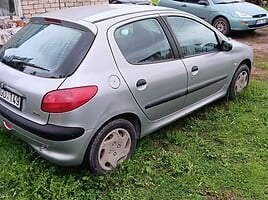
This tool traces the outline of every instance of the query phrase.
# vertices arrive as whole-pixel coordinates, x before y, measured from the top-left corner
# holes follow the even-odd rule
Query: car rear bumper
[[[0,105],[0,115],[1,115],[9,121],[26,130],[32,133],[33,134],[45,139],[47,139],[55,141],[62,141],[71,140],[79,137],[83,135],[84,131],[84,129],[79,127],[65,127],[48,124],[44,125],[38,124],[36,123],[19,116],[11,111],[6,109],[4,106]]]
[[[5,127],[4,122],[8,122],[10,131],[15,135],[27,143],[44,158],[56,164],[64,166],[73,166],[81,164],[83,162],[85,153],[89,142],[95,130],[91,129],[86,131],[82,128],[72,127],[71,128],[52,125],[40,125],[30,121],[15,114],[6,109],[0,105],[0,127]]]

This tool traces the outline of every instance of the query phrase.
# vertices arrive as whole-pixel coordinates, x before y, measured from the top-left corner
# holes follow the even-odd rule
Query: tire
[[[227,99],[229,100],[233,100],[236,98],[237,94],[243,91],[247,86],[249,82],[250,71],[249,66],[245,64],[241,64],[238,69],[235,73],[233,77],[230,85],[229,88],[227,95]]]
[[[116,167],[122,162],[127,159],[131,157],[136,147],[137,135],[134,127],[132,123],[126,120],[122,119],[117,119],[107,124],[99,130],[96,136],[90,144],[89,143],[88,152],[86,156],[86,160],[89,167],[90,171],[96,174],[102,175],[110,171]]]
[[[230,25],[227,19],[223,17],[220,17],[214,20],[212,25],[218,30],[225,35],[229,35],[230,33]]]

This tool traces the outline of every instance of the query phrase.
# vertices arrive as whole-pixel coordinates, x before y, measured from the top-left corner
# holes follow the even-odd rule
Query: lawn
[[[131,160],[124,163],[116,170],[105,176],[94,176],[82,168],[65,168],[54,165],[42,159],[25,144],[7,131],[0,130],[0,199],[114,199],[268,199],[268,136],[267,132],[268,126],[268,81],[259,81],[252,79],[248,88],[234,101],[228,102],[221,100],[198,111],[139,141],[136,152]]]
[[[25,200],[51,199],[68,200],[75,199],[80,200],[89,199],[160,200],[190,199],[227,200],[252,199],[268,200],[268,75],[260,78],[254,75],[247,89],[234,101],[228,101],[220,100],[166,127],[155,133],[140,140],[135,153],[131,160],[125,162],[111,173],[104,176],[95,176],[81,167],[70,168],[60,167],[43,160],[26,144],[5,130],[0,130],[0,200],[20,199]],[[256,59],[255,66],[265,75],[268,71],[268,60]]]

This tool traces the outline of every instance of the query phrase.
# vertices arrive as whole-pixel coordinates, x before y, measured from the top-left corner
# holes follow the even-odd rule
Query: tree
[[[265,5],[264,0],[246,0],[246,1],[257,5],[264,6]]]

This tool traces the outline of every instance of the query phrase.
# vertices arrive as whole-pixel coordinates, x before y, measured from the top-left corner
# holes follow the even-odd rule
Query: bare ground
[[[254,59],[255,61],[252,72],[252,76],[258,79],[263,80],[268,80],[268,70],[266,69],[261,68],[260,64],[265,62],[268,63],[268,28],[263,28],[265,29],[260,29],[253,32],[240,32],[234,33],[231,37],[234,39],[244,43],[252,47],[254,51]]]

